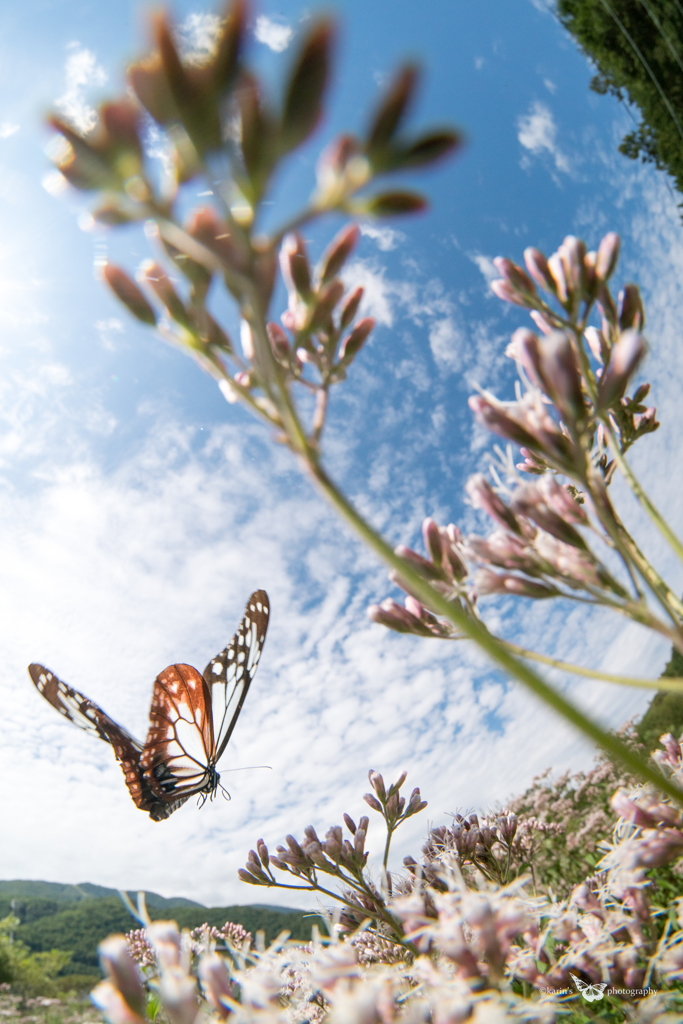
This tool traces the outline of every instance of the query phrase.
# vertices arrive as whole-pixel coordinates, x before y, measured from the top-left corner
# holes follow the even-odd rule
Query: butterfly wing
[[[167,667],[155,680],[150,715],[150,726],[140,760],[141,767],[145,778],[158,799],[164,803],[178,806],[193,794],[212,791],[215,787],[213,766],[215,749],[211,707],[211,694],[205,681],[193,667],[180,664]]]
[[[34,684],[43,697],[61,714],[76,726],[110,744],[122,769],[128,790],[137,807],[150,813],[151,818],[165,809],[159,802],[143,775],[140,763],[142,745],[115,722],[94,702],[60,680],[50,671],[40,664],[30,664],[29,673]]]
[[[204,670],[203,677],[210,689],[213,732],[215,739],[215,763],[221,757],[231,736],[259,662],[267,631],[270,610],[268,596],[264,590],[256,590],[248,600],[243,618],[238,629],[227,647],[211,660]]]

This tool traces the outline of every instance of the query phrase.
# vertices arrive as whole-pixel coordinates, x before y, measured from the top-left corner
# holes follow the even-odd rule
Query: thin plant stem
[[[577,728],[635,776],[654,785],[678,803],[683,803],[683,791],[662,774],[650,767],[646,760],[633,752],[612,734],[603,729],[560,693],[555,690],[527,666],[515,658],[504,643],[492,635],[483,623],[467,615],[460,606],[446,600],[408,563],[397,555],[363,518],[327,475],[318,461],[310,460],[307,465],[316,483],[328,499],[375,553],[405,579],[418,599],[434,612],[445,617],[479,645],[500,668],[523,683],[545,703]]]
[[[585,677],[622,685],[659,690],[664,690],[676,693],[683,693],[683,677],[662,677],[655,680],[605,673],[547,656],[520,646],[509,641],[505,641],[507,647],[517,656],[529,659],[569,673]]]
[[[681,623],[680,618],[683,614],[683,605],[643,554],[615,512],[605,488],[592,487],[589,479],[584,482],[590,492],[594,507],[603,526],[621,554],[630,560],[676,627],[680,630]],[[683,650],[683,638],[679,634],[674,643]],[[616,449],[618,442],[612,433],[611,438]]]
[[[668,542],[679,558],[683,561],[683,545],[651,501],[637,479],[620,448],[611,423],[603,420],[612,442],[613,451],[615,460],[638,500],[643,506],[653,522]],[[675,599],[674,606],[679,615],[683,616],[683,604],[674,594]]]

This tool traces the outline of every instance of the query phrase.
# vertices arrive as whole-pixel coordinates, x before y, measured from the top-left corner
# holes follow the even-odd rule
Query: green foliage
[[[659,736],[670,732],[677,740],[683,732],[683,694],[659,691],[654,697],[642,718],[636,725],[636,731],[640,740],[647,750],[653,750],[659,746]],[[675,678],[683,678],[683,655],[673,647],[670,659],[662,673],[662,677]]]
[[[599,71],[590,86],[598,93],[609,93],[638,106],[642,122],[622,140],[620,151],[631,158],[653,163],[660,169],[666,169],[675,180],[678,190],[683,194],[683,9],[678,0],[611,0],[608,6],[600,0],[557,0],[557,12],[561,21]]]
[[[71,951],[71,958],[62,973],[99,977],[98,944],[110,933],[126,933],[137,925],[118,897],[77,901],[66,906],[57,904],[55,912],[38,916],[32,913],[32,901],[26,900],[27,915],[23,923],[16,926],[14,935],[33,953],[42,953],[55,949]],[[271,942],[285,929],[292,933],[292,937],[306,941],[310,939],[312,919],[302,912],[284,911],[263,907],[239,907],[207,908],[198,905],[160,909],[152,906],[148,908],[152,919],[174,918],[181,928],[195,928],[205,923],[221,928],[228,920],[240,924],[254,935],[261,930],[265,932],[266,942]]]
[[[29,996],[48,996],[55,995],[57,991],[55,980],[57,976],[71,960],[71,953],[54,948],[38,952],[33,952],[15,936],[19,919],[10,915],[0,921],[0,981],[7,982],[25,999]]]

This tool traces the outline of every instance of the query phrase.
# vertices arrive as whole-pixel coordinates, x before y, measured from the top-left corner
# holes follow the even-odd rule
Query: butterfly
[[[59,679],[41,664],[31,664],[28,670],[34,684],[45,699],[72,723],[110,744],[122,769],[127,787],[136,806],[158,821],[165,819],[193,795],[213,799],[221,781],[216,766],[230,739],[260,659],[269,620],[269,601],[265,591],[257,590],[249,599],[240,626],[226,648],[210,661],[201,676],[193,667],[183,664],[171,665],[158,675],[154,683],[148,733],[144,746],[115,722],[94,702]]]
[[[602,999],[608,983],[603,983],[589,984],[583,981],[570,972],[570,974],[583,998],[590,1002]]]

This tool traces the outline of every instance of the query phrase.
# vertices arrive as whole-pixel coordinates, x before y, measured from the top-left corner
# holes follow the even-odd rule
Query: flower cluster
[[[242,925],[228,921],[220,929],[214,926],[210,926],[206,923],[188,932],[190,949],[193,955],[198,955],[206,949],[211,948],[232,948],[240,950],[252,944],[252,935],[244,929]],[[147,930],[143,928],[129,931],[125,936],[128,946],[128,950],[133,959],[143,968],[152,967],[155,962],[154,950],[148,938]]]
[[[414,137],[405,134],[402,124],[418,83],[418,70],[410,64],[397,73],[371,117],[363,138],[343,134],[331,142],[318,161],[316,182],[306,208],[271,234],[260,232],[261,209],[279,166],[314,133],[323,113],[335,33],[330,18],[313,18],[276,103],[272,102],[246,58],[248,11],[244,0],[231,0],[205,55],[183,55],[168,15],[160,12],[152,21],[153,51],[128,68],[129,91],[120,99],[101,105],[94,129],[82,133],[59,115],[48,119],[60,138],[54,150],[58,172],[76,189],[101,193],[91,218],[109,228],[141,221],[158,254],[139,267],[136,282],[124,268],[108,263],[102,277],[132,315],[193,356],[216,379],[227,401],[244,401],[253,412],[277,428],[282,439],[301,455],[318,450],[330,386],[341,381],[375,325],[371,318],[356,319],[363,289],[345,295],[339,274],[358,240],[358,227],[350,224],[334,239],[313,271],[297,228],[329,212],[369,218],[415,213],[427,205],[421,195],[405,190],[369,192],[378,177],[429,165],[460,144],[459,134],[443,128]],[[213,282],[222,282],[237,305],[241,319],[241,351],[206,306]],[[278,248],[282,274],[289,293],[289,305],[280,325],[267,317],[277,272]],[[291,392],[293,382],[315,395],[313,421],[306,433],[299,422]],[[211,200],[181,219],[183,186],[201,179]],[[161,139],[167,151],[160,174],[145,140],[153,124],[157,153]]]
[[[92,996],[111,1024],[141,1024],[161,1009],[171,1024],[196,1024],[201,1019],[248,1024],[338,1024],[368,1020],[391,1024],[423,1022],[524,1020],[548,1024],[561,1019],[573,1024],[585,1020],[586,999],[599,999],[601,1020],[647,1022],[683,1011],[679,982],[683,977],[683,901],[674,898],[665,909],[654,905],[650,875],[683,855],[683,813],[656,789],[630,786],[619,788],[611,800],[616,825],[612,842],[602,841],[603,857],[594,871],[560,900],[543,886],[530,893],[529,878],[520,871],[533,846],[532,833],[553,834],[553,824],[513,810],[487,816],[455,816],[451,826],[431,828],[421,862],[405,858],[406,874],[391,876],[385,865],[379,887],[370,881],[364,844],[369,822],[345,819],[351,837],[363,833],[356,846],[334,827],[322,843],[310,827],[301,845],[292,840],[272,858],[261,841],[240,875],[252,884],[297,886],[335,897],[316,874],[334,876],[341,884],[342,916],[329,915],[330,937],[299,946],[283,935],[267,949],[252,946],[234,926],[180,933],[172,922],[156,922],[126,937],[110,937],[99,949],[106,978]],[[388,835],[423,803],[417,790],[409,802],[399,796],[404,777],[388,787],[379,773],[370,772],[373,791],[364,799],[382,815]],[[614,781],[603,763],[578,783],[584,795]],[[669,771],[680,772],[683,747],[666,735],[661,758]],[[288,874],[291,882],[277,883],[272,866]],[[537,785],[537,809],[543,818],[542,787]]]
[[[493,527],[488,536],[464,535],[456,525],[441,526],[429,517],[422,528],[426,557],[403,545],[395,553],[439,595],[471,619],[479,616],[478,599],[492,595],[511,595],[534,599],[562,598],[609,607],[668,636],[677,647],[683,647],[683,605],[642,554],[618,516],[607,489],[618,465],[640,499],[647,502],[623,457],[634,441],[658,428],[654,409],[642,405],[650,386],[641,384],[630,398],[625,393],[645,354],[643,306],[636,285],[625,285],[615,303],[608,285],[618,260],[619,238],[612,232],[604,237],[597,252],[587,252],[584,242],[569,236],[549,259],[533,247],[525,251],[526,270],[501,257],[494,262],[502,277],[491,285],[497,296],[529,310],[540,333],[521,327],[514,333],[506,354],[516,362],[520,377],[514,401],[502,401],[486,391],[469,399],[478,422],[519,447],[523,461],[514,466],[509,455],[491,468],[493,483],[481,472],[470,477],[465,487],[471,505],[489,518]],[[389,598],[367,610],[372,620],[399,632],[448,639],[460,639],[464,631],[429,608],[429,602],[399,570],[389,575],[407,594],[403,607]],[[647,603],[648,590],[666,612],[662,618]],[[595,306],[601,314],[600,328],[587,322]]]

